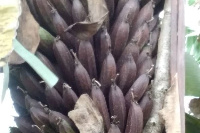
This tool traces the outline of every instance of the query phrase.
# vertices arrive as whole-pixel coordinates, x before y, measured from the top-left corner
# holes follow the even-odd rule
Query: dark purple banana
[[[133,20],[136,16],[139,11],[139,5],[138,0],[129,0],[124,6],[113,26],[111,30],[111,39],[112,43],[113,55],[117,61],[124,49],[127,43],[130,30],[130,26],[131,26]]]
[[[146,73],[148,70],[152,68],[152,66],[154,66],[154,65],[151,57],[148,57],[141,65],[138,70],[137,76],[139,76]],[[150,73],[149,71],[149,76],[152,76],[154,73],[154,67],[153,67],[153,69]]]
[[[37,108],[35,107],[31,107],[30,110],[30,114],[32,119],[37,126],[42,127],[44,125],[45,125],[49,127],[50,126],[49,117],[48,119],[48,114],[45,113],[44,109]]]
[[[149,40],[150,34],[149,28],[147,24],[148,23],[145,23],[139,28],[138,29],[132,39],[132,40],[136,41],[136,45],[138,45],[138,46],[140,49],[140,51]]]
[[[123,132],[124,132],[126,121],[127,114],[126,110],[125,99],[123,94],[120,88],[116,85],[115,80],[117,79],[111,81],[113,81],[113,82],[110,89],[109,96],[109,103],[110,115],[112,116],[116,116],[116,121],[118,121],[117,125],[122,133]]]
[[[139,103],[135,102],[133,96],[132,98],[131,101],[132,99],[131,103],[128,113],[127,123],[125,133],[142,133],[143,127],[143,113],[141,107],[137,104]]]
[[[63,103],[65,107],[67,112],[68,112],[74,109],[75,104],[78,99],[77,95],[76,94],[72,89],[70,86],[65,83],[63,85]]]
[[[85,20],[87,16],[87,14],[80,0],[73,0],[72,9],[72,15],[74,23],[79,22],[81,22]]]
[[[159,17],[160,16],[156,15],[152,18],[154,19],[151,19],[151,20],[147,22],[150,32],[152,32],[159,24]]]
[[[37,100],[39,100],[44,103],[45,103],[46,99],[45,101],[44,89],[40,84],[38,79],[37,79],[35,75],[34,75],[28,70],[24,68],[25,69],[21,69],[20,76],[20,80],[21,78],[22,83],[26,89],[26,90],[30,96]]]
[[[100,84],[94,79],[92,81],[92,86],[91,97],[95,104],[95,106],[96,104],[103,118],[104,124],[104,128],[106,132],[109,130],[110,126],[110,120],[109,116],[108,109],[106,102],[106,100],[100,88]]]
[[[58,120],[57,124],[59,128],[59,133],[76,133],[68,123],[64,120],[60,118],[58,118]]]
[[[68,48],[76,50],[76,46],[78,42],[78,39],[76,38],[71,34],[65,31],[68,27],[67,23],[63,20],[63,19],[58,13],[55,9],[56,8],[51,7],[51,16],[52,22],[55,28],[56,34],[60,36],[61,40],[65,43],[65,46],[66,44]]]
[[[119,70],[124,63],[125,58],[130,54],[131,54],[133,58],[135,63],[137,62],[139,55],[139,48],[135,43],[134,41],[133,41],[129,43],[125,48],[122,54],[117,63],[117,69]]]
[[[53,45],[53,50],[57,61],[59,65],[60,69],[62,69],[64,80],[71,86],[73,85],[74,79],[74,63],[73,58],[69,50],[61,40],[57,39],[56,39]]]
[[[55,7],[58,11],[59,13],[68,25],[72,24],[73,23],[72,18],[72,6],[70,2],[70,0],[50,0]]]
[[[148,92],[146,92],[140,101],[139,104],[142,109],[143,113],[143,117],[144,125],[144,127],[149,118],[150,117],[153,106],[153,102],[150,95],[152,95]]]
[[[143,62],[146,62],[144,61],[151,57],[152,51],[152,47],[149,45],[148,45],[144,47],[140,54],[136,64],[137,64],[137,68],[141,68]]]
[[[120,68],[118,72],[119,72],[119,77],[117,81],[118,81],[117,83],[119,87],[122,91],[125,95],[126,94],[131,86],[135,80],[136,79],[137,71],[136,65],[131,54],[129,54],[124,60],[124,62]]]
[[[154,8],[154,5],[152,1],[149,1],[145,6],[141,8],[140,12],[138,13],[137,18],[135,18],[136,20],[132,22],[130,31],[129,40],[129,42],[137,30],[139,28],[145,23],[151,20],[153,16],[154,11],[153,6]]]
[[[90,76],[91,79],[96,78],[97,78],[97,73],[96,64],[94,52],[92,45],[90,42],[91,41],[87,41],[81,40],[79,45],[78,52],[78,56],[79,60],[83,66],[87,71]]]
[[[16,87],[11,89],[10,88],[10,92],[12,100],[19,105],[24,108],[25,108],[25,97],[22,91],[19,90],[18,87]]]
[[[55,88],[52,87],[51,89],[47,84],[46,86],[45,93],[47,104],[50,109],[64,113],[68,114],[67,113],[64,109],[65,109],[64,106],[62,98]]]
[[[22,133],[42,133],[36,128],[33,127],[34,123],[30,117],[31,116],[23,116],[19,117],[14,117],[14,121],[15,121],[17,126]]]
[[[49,121],[52,127],[57,131],[59,131],[59,127],[57,123],[58,123],[58,119],[61,119],[67,123],[68,123],[68,124],[72,129],[73,127],[73,130],[77,131],[77,129],[75,125],[71,119],[70,119],[66,116],[59,112],[51,110],[46,107],[44,107],[45,113],[48,115]]]
[[[55,68],[48,58],[44,56],[44,55],[39,52],[37,52],[35,53],[38,58],[52,71],[55,75],[59,76]]]
[[[107,54],[107,55],[103,62],[100,75],[100,79],[99,80],[101,84],[101,89],[105,96],[106,98],[108,95],[109,91],[111,84],[112,84],[111,79],[115,78],[116,74],[116,66],[115,61],[110,51]]]
[[[39,17],[40,15],[40,21],[42,21],[41,24],[42,22],[42,26],[44,26],[44,28],[48,30],[48,31],[54,35],[55,35],[56,31],[54,26],[53,25],[51,17],[51,8],[49,6],[49,1],[45,0],[33,0],[33,3],[36,11],[38,15]]]
[[[72,50],[73,57],[74,55],[75,69],[74,74],[76,86],[77,90],[78,88],[79,95],[84,94],[82,93],[86,93],[90,94],[91,92],[91,87],[92,85],[90,77],[88,73],[79,60],[74,52]]]
[[[111,124],[110,128],[108,132],[109,133],[121,133],[121,131],[120,131],[118,126],[114,124]]]
[[[146,90],[148,89],[149,79],[150,78],[148,74],[146,73],[141,75],[140,75],[133,84],[125,96],[126,104],[127,109],[129,109],[131,105],[132,99],[131,101],[132,97],[132,92],[134,95],[134,99],[137,101],[139,101],[142,97]]]

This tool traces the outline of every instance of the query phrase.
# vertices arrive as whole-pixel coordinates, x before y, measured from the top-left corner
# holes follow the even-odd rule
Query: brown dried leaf
[[[16,37],[19,42],[28,50],[34,54],[39,44],[40,39],[39,34],[39,25],[35,20],[30,12],[29,8],[26,2],[26,0],[21,0],[22,13],[20,17],[19,18],[19,28],[17,30],[17,37]],[[10,56],[9,59],[9,63],[12,64],[20,64],[24,62],[24,60],[17,54],[13,51]]]
[[[75,106],[75,109],[69,112],[68,115],[74,122],[78,128],[80,132],[81,133],[104,133],[104,130],[103,119],[99,111],[94,103],[91,98],[86,94],[82,94],[84,95],[81,95],[77,102]]]
[[[166,133],[181,133],[181,119],[180,108],[179,95],[178,82],[178,78],[177,74],[176,74],[173,81],[175,81],[174,82],[171,87],[170,87],[166,93],[167,93],[165,99],[164,107],[163,108],[160,112],[160,113],[163,118],[165,122]]]
[[[196,118],[200,119],[200,98],[195,98],[191,100],[189,104],[190,111],[193,113]]]
[[[7,58],[13,50],[12,41],[16,36],[16,31],[18,27],[18,19],[21,14],[20,1],[18,0],[13,1],[9,1],[5,0],[0,2],[0,15],[1,13],[0,22],[0,67],[4,66],[7,62]]]
[[[85,21],[81,22],[78,22],[68,27],[67,31],[71,33],[75,36],[79,38],[79,39],[86,40],[90,39],[99,29],[105,20],[108,16],[108,11],[105,0],[81,0],[81,1],[88,12],[88,16]]]

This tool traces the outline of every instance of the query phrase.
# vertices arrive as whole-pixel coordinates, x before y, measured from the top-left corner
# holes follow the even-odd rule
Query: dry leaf
[[[200,119],[200,98],[195,98],[191,100],[189,104],[190,111],[193,113],[196,118]]]
[[[99,111],[92,100],[87,94],[82,94],[84,95],[81,95],[77,102],[75,106],[75,109],[69,112],[68,115],[74,122],[78,128],[80,132],[81,133],[104,133],[104,130],[103,119]]]
[[[166,133],[181,133],[181,124],[180,107],[178,85],[178,78],[177,73],[174,78],[174,82],[171,87],[170,87],[166,93],[167,93],[165,99],[164,107],[160,112],[160,113],[163,118],[165,122]]]
[[[27,4],[26,0],[21,0],[22,12],[22,13],[19,19],[19,27],[17,31],[17,37],[16,37],[19,42],[28,50],[34,54],[38,46],[40,41],[39,32],[39,25],[35,20],[30,12],[29,8]],[[12,64],[20,64],[24,62],[24,60],[13,51],[11,55],[10,54],[9,63]]]
[[[10,54],[13,48],[12,45],[12,40],[15,38],[16,34],[16,30],[18,26],[18,18],[21,12],[20,11],[20,0],[0,0],[0,15],[1,13],[0,19],[0,66],[3,66],[5,64],[5,60],[1,60],[3,58],[4,58]]]
[[[88,13],[89,13],[88,16],[85,21],[81,22],[78,22],[68,27],[67,31],[69,32],[80,39],[85,40],[87,40],[91,38],[99,29],[105,20],[108,16],[108,11],[105,0],[81,0],[81,1],[86,9],[87,9]]]

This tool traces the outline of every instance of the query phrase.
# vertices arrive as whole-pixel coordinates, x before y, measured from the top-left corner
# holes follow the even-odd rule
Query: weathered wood
[[[179,95],[180,101],[181,125],[181,133],[185,133],[185,114],[184,105],[185,87],[185,49],[184,51],[185,45],[185,33],[184,16],[184,4],[185,0],[178,0],[179,4],[178,5],[178,45],[177,50],[178,56],[177,67],[178,77]]]

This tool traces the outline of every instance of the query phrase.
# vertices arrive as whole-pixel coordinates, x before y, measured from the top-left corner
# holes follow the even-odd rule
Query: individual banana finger
[[[101,84],[101,89],[105,96],[106,97],[108,96],[109,90],[112,83],[111,80],[112,79],[116,76],[116,66],[114,58],[111,53],[110,50],[107,54],[107,55],[103,62],[100,75],[100,79],[99,80]]]
[[[87,15],[87,14],[80,0],[73,0],[72,9],[72,15],[74,23],[84,21],[86,19]]]
[[[114,79],[110,89],[109,96],[109,103],[110,115],[112,116],[116,116],[116,121],[118,121],[117,127],[118,126],[121,132],[124,132],[126,121],[127,113],[126,115],[126,110],[125,99],[123,94],[121,90],[116,84],[115,82],[116,78],[115,77],[115,81]]]
[[[76,55],[73,51],[71,51],[74,57],[75,67],[74,75],[75,79],[76,86],[78,90],[79,94],[80,95],[84,93],[90,94],[91,92],[91,87],[92,85],[90,77],[88,73],[81,63]]]
[[[125,95],[135,80],[137,71],[136,65],[131,54],[130,54],[128,55],[127,56],[124,61],[124,63],[119,70],[119,76],[118,81],[117,83],[120,88]]]
[[[85,41],[81,40],[79,45],[78,52],[78,56],[79,60],[83,66],[87,71],[91,79],[96,78],[97,78],[97,73],[96,64],[94,52],[92,45],[90,42],[91,41]]]
[[[125,133],[141,133],[143,128],[143,113],[141,108],[135,100],[134,102],[134,97],[132,93],[132,95],[131,104],[128,112],[128,116],[126,128]]]
[[[104,124],[104,128],[106,132],[109,130],[110,126],[110,120],[109,116],[108,109],[106,102],[106,100],[100,88],[100,84],[94,79],[92,81],[92,88],[91,95],[92,99],[97,106],[103,118]]]

